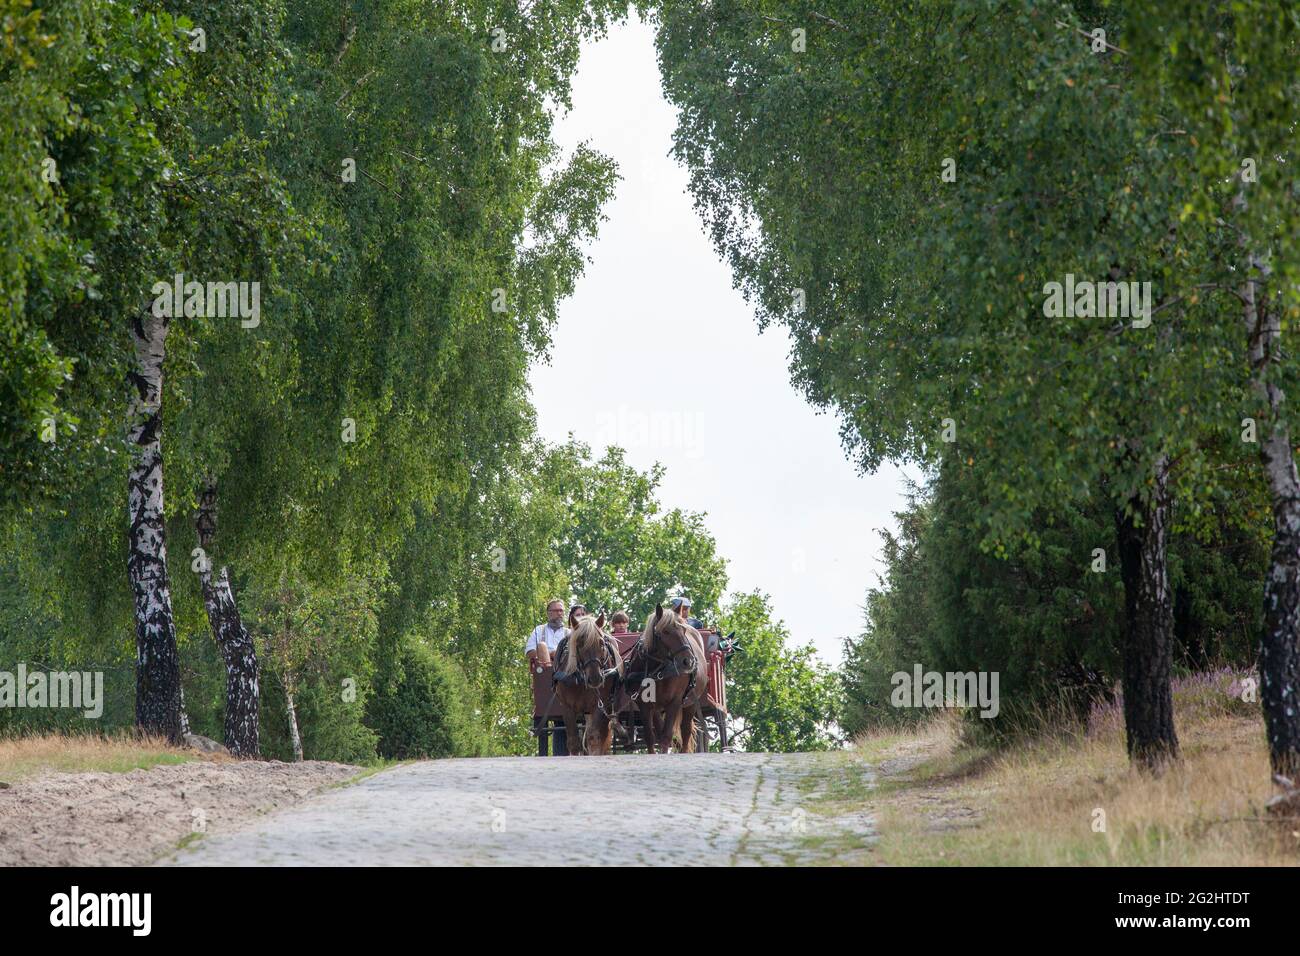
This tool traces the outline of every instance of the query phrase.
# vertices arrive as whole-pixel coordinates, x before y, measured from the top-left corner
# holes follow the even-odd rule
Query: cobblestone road
[[[672,865],[729,865],[847,862],[866,850],[874,836],[872,818],[862,813],[832,816],[818,794],[847,770],[844,754],[733,754],[633,755],[598,758],[495,758],[428,761],[396,767],[228,832],[210,834],[163,862],[184,865],[529,865],[533,864]],[[858,763],[858,781],[870,787],[871,771]]]

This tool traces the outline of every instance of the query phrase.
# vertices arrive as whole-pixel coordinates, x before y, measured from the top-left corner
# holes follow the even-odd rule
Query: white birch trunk
[[[294,762],[303,762],[303,752],[294,699],[292,692],[286,687],[286,698],[289,726]]]
[[[1273,772],[1294,779],[1300,771],[1300,644],[1296,643],[1300,628],[1300,483],[1287,424],[1283,415],[1284,394],[1278,386],[1268,380],[1268,367],[1278,360],[1280,328],[1263,287],[1271,272],[1267,262],[1252,251],[1247,252],[1247,277],[1240,291],[1248,343],[1252,390],[1267,414],[1269,427],[1261,430],[1261,461],[1272,500],[1274,519],[1274,539],[1265,583],[1263,625],[1259,649],[1260,691]]]
[[[132,329],[137,365],[130,378],[136,392],[131,402],[129,439],[131,455],[128,483],[129,532],[128,575],[133,589],[137,654],[136,681],[136,724],[142,730],[180,742],[183,732],[183,712],[178,656],[166,558],[163,478],[161,396],[168,320],[143,310],[133,322]]]
[[[226,696],[224,716],[224,744],[235,756],[254,757],[259,755],[259,670],[254,641],[244,625],[231,587],[227,568],[223,566],[214,579],[211,570],[210,551],[216,530],[217,506],[217,490],[215,482],[209,479],[204,490],[196,523],[200,545],[207,554],[200,576],[202,593],[212,635],[220,650],[226,669]]]

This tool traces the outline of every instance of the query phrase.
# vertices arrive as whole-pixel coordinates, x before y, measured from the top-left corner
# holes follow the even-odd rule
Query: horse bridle
[[[571,672],[575,678],[575,682],[580,681],[583,687],[593,690],[603,686],[610,677],[619,673],[619,659],[614,646],[607,636],[602,635],[599,641],[600,648],[597,655],[578,659],[576,668]],[[593,685],[588,682],[586,676],[588,668],[593,663],[600,664],[600,683]],[[603,665],[610,661],[614,666],[607,667]],[[571,651],[572,657],[576,655]]]
[[[681,653],[692,651],[689,636],[685,637],[683,644],[664,659],[650,653],[642,635],[636,642],[636,646],[640,646],[647,662],[654,662],[659,664],[658,668],[652,672],[647,670],[643,678],[657,681],[665,677],[678,676],[682,670],[672,674],[666,674],[670,664],[676,665],[676,660]],[[688,685],[683,696],[683,701],[692,693],[697,677],[697,661],[694,653],[690,653],[690,664]]]
[[[615,715],[607,709],[604,697],[600,692],[611,676],[621,676],[622,662],[615,643],[603,634],[599,640],[600,648],[599,657],[589,657],[584,660],[579,659],[575,676],[580,677],[582,686],[586,689],[596,692],[596,707],[605,718],[615,719]],[[600,683],[595,685],[588,683],[586,677],[587,667],[594,662],[600,664]],[[608,667],[602,666],[608,661],[612,661],[613,666]]]

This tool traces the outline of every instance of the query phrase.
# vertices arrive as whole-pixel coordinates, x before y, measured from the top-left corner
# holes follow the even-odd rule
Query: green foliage
[[[746,750],[779,752],[825,750],[836,741],[837,687],[835,676],[817,660],[813,646],[789,647],[790,633],[781,620],[774,620],[768,596],[757,592],[733,595],[723,610],[719,627],[726,632],[735,631],[742,649],[732,656],[727,665],[727,705],[735,720],[735,740]]]
[[[1182,283],[1178,263],[1210,257],[1223,239],[1195,222],[1179,222],[1189,142],[1148,126],[1144,103],[1115,56],[1094,54],[1069,4],[974,0],[952,4],[826,4],[808,27],[808,51],[792,52],[787,26],[803,23],[801,3],[776,4],[757,17],[743,3],[665,4],[660,48],[666,91],[682,107],[675,150],[692,171],[692,190],[719,247],[764,320],[784,323],[793,337],[792,373],[812,401],[842,413],[845,441],[865,467],[890,457],[937,463],[946,448],[944,424],[952,422],[959,454],[985,482],[987,544],[999,548],[1036,535],[1033,514],[1060,499],[1087,499],[1101,490],[1121,504],[1146,493],[1154,461],[1168,455],[1197,478],[1182,489],[1211,496],[1218,473],[1204,466],[1206,440],[1231,434],[1238,424],[1245,378],[1238,330],[1219,321],[1223,306]],[[1117,318],[1045,316],[1045,286],[1068,276],[1152,282],[1153,325],[1143,330]],[[1110,8],[1101,23],[1119,36],[1126,21]],[[954,162],[956,182],[943,181],[945,159]]]
[[[1207,259],[1188,259],[1178,263],[1182,283],[1202,283],[1225,306],[1226,324],[1239,336],[1245,335],[1232,291],[1242,282],[1246,254],[1265,249],[1273,279],[1269,292],[1279,298],[1284,329],[1300,315],[1300,234],[1300,211],[1295,200],[1300,181],[1294,164],[1296,91],[1300,86],[1300,12],[1292,5],[1260,0],[1202,3],[1185,0],[1158,4],[1137,0],[1126,4],[1133,84],[1142,96],[1149,124],[1186,143],[1186,168],[1181,178],[1180,221],[1223,233],[1221,255]],[[1277,383],[1295,383],[1295,362],[1275,361],[1267,373]],[[1254,167],[1253,177],[1245,176],[1247,161]]]
[[[914,493],[908,508],[897,515],[899,534],[884,533],[885,573],[880,587],[868,592],[864,633],[845,642],[843,727],[850,736],[875,726],[916,721],[923,713],[891,706],[892,675],[920,664],[924,671],[998,671],[1001,713],[991,723],[1000,732],[1031,726],[1040,714],[1054,712],[1068,690],[1077,704],[1119,679],[1125,600],[1117,566],[1114,509],[1105,502],[1067,502],[1035,514],[1039,546],[1021,546],[998,558],[982,549],[980,484],[960,468],[945,468],[928,488]],[[1261,604],[1261,580],[1269,549],[1263,533],[1242,531],[1240,519],[1259,504],[1246,499],[1215,514],[1210,526],[1175,531],[1170,542],[1170,585],[1174,593],[1176,664],[1184,670],[1203,670],[1213,664],[1247,667],[1252,663]],[[1089,673],[1097,675],[1098,687],[1084,687]]]
[[[463,489],[446,489],[433,509],[417,511],[415,523],[391,558],[391,580],[394,586],[381,614],[381,657],[387,658],[405,635],[417,632],[431,648],[455,661],[471,686],[482,727],[489,730],[494,744],[509,753],[528,753],[535,742],[530,736],[531,692],[521,657],[522,638],[535,626],[545,602],[568,587],[554,544],[568,525],[563,503],[548,492],[541,480],[540,463],[547,454],[538,443],[514,451],[509,462],[496,474],[486,473]]]
[[[175,177],[175,162],[156,117],[184,95],[179,20],[155,8],[139,9],[106,0],[57,0],[32,10],[30,0],[5,0],[0,10],[0,186],[6,201],[0,216],[0,507],[60,493],[83,471],[112,454],[129,346],[119,309],[137,305],[142,292],[138,276],[159,249],[166,226],[164,192]]]
[[[704,526],[704,514],[678,510],[664,511],[655,494],[664,472],[660,465],[643,474],[626,464],[624,450],[612,446],[596,461],[587,445],[573,440],[551,452],[544,465],[544,479],[550,492],[562,501],[566,523],[557,530],[555,550],[568,575],[571,591],[593,611],[627,610],[636,629],[660,601],[675,593],[689,594],[695,615],[705,619],[716,615],[726,582],[725,561],[716,555],[715,542]]]
[[[370,709],[369,721],[378,735],[378,752],[383,757],[397,759],[469,756],[481,754],[485,745],[475,727],[469,700],[468,685],[454,663],[412,637],[401,643],[396,659],[379,677]]]
[[[912,489],[908,508],[894,515],[900,529],[897,534],[882,529],[882,560],[885,570],[880,587],[868,590],[864,612],[865,630],[860,636],[843,641],[843,662],[839,672],[843,696],[842,726],[849,738],[871,727],[913,723],[922,715],[915,710],[894,708],[890,705],[891,675],[925,658],[924,643],[939,625],[930,598],[933,575],[940,569],[923,549],[922,543],[931,521],[932,509],[920,490]]]
[[[262,672],[262,703],[271,705],[261,713],[265,753],[287,759],[293,755],[288,726],[287,694],[293,697],[301,734],[304,756],[309,759],[362,760],[374,755],[375,736],[363,723],[375,669],[374,659],[378,633],[377,611],[382,596],[377,583],[361,574],[349,574],[342,583],[325,588],[312,587],[285,573],[276,583],[240,595],[256,645]]]

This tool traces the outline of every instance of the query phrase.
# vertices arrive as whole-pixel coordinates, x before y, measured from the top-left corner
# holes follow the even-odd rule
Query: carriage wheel
[[[710,748],[715,740],[720,740],[720,734],[719,713],[716,708],[711,707],[706,710],[705,722],[706,736],[706,747]],[[709,721],[710,717],[712,721],[712,725],[710,728]]]
[[[696,753],[708,753],[709,736],[705,713],[702,707],[697,704],[692,720],[694,729],[694,748]]]
[[[627,734],[627,738],[621,745],[623,753],[632,753],[644,748],[645,744],[644,737],[640,721],[639,713],[634,710],[628,712],[624,724]]]

